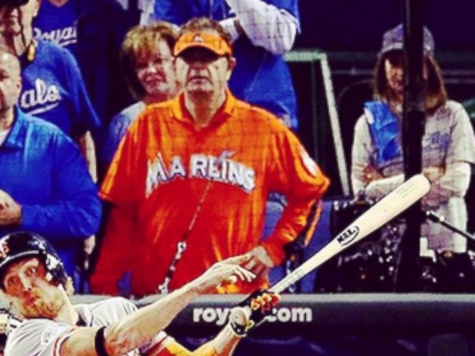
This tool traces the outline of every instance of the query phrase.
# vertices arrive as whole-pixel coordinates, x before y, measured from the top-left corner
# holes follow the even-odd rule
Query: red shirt
[[[184,106],[184,94],[166,103],[149,106],[131,127],[121,144],[102,187],[100,196],[115,205],[107,224],[105,238],[92,286],[95,292],[115,293],[116,283],[126,269],[132,269],[132,293],[139,295],[157,293],[157,286],[163,282],[177,249],[177,243],[183,240],[185,235],[188,246],[178,263],[170,287],[175,289],[195,278],[214,263],[228,257],[248,252],[260,242],[264,221],[265,204],[269,192],[280,192],[288,198],[288,204],[273,234],[263,245],[275,263],[280,263],[286,258],[282,246],[296,238],[306,225],[311,207],[327,189],[329,182],[306,152],[296,137],[276,118],[267,112],[237,100],[228,91],[225,103],[206,127],[198,127]],[[243,287],[242,293],[263,285],[263,280]]]

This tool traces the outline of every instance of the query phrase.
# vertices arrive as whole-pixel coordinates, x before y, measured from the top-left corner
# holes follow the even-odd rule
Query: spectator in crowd
[[[121,52],[121,59],[123,70],[129,89],[134,97],[138,102],[130,106],[114,117],[110,123],[102,152],[102,166],[107,168],[112,160],[122,138],[129,127],[135,120],[140,112],[144,110],[146,105],[163,102],[170,99],[177,94],[179,87],[176,78],[173,51],[176,40],[176,31],[172,25],[160,21],[152,25],[143,25],[135,27],[127,34]]]
[[[33,39],[32,21],[38,12],[39,0],[27,0],[25,4],[17,7],[0,4],[0,41],[13,50],[20,58],[22,67],[23,89],[19,102],[20,107],[27,113],[37,116],[56,125],[68,135],[77,141],[85,158],[92,176],[96,179],[96,161],[94,144],[90,133],[99,127],[100,123],[92,107],[76,62],[69,52],[45,41]]]
[[[71,51],[78,63],[80,69],[93,106],[102,122],[107,124],[113,116],[132,102],[120,72],[118,61],[120,48],[126,33],[130,28],[138,23],[138,10],[130,10],[127,15],[122,7],[114,0],[41,0],[41,6],[33,24],[33,34],[36,39],[51,41],[58,45]]]
[[[76,61],[67,50],[60,48],[41,39],[37,40],[33,39],[33,32],[32,23],[39,10],[40,0],[25,0],[23,5],[15,7],[8,5],[0,4],[0,41],[4,43],[20,57],[22,67],[23,91],[18,104],[25,112],[39,117],[56,125],[77,142],[84,157],[89,171],[94,181],[97,181],[97,168],[96,149],[92,134],[98,132],[100,121],[91,103]],[[95,236],[85,241],[84,251],[86,260],[95,246]],[[89,59],[98,57],[96,53],[88,57]]]
[[[299,30],[298,0],[218,0],[214,1],[200,0],[155,0],[155,18],[180,25],[194,17],[209,17],[220,22],[234,42],[234,51],[237,61],[237,65],[229,83],[231,90],[239,99],[264,108],[274,114],[295,130],[298,126],[298,122],[296,110],[296,100],[291,75],[282,55],[292,49],[296,35]]]
[[[255,311],[241,307],[235,307],[230,312],[230,319],[218,336],[191,353],[163,331],[173,320],[193,299],[213,288],[228,277],[234,275],[246,282],[252,280],[255,276],[240,266],[245,260],[245,256],[234,257],[214,265],[202,275],[173,293],[139,310],[132,302],[121,298],[114,298],[87,305],[73,305],[69,299],[70,285],[68,276],[59,257],[49,243],[40,236],[26,232],[21,232],[8,235],[0,239],[0,283],[2,297],[11,305],[11,311],[24,320],[8,335],[5,356],[41,355],[45,356],[62,355],[161,355],[165,356],[178,355],[198,355],[203,356],[230,355],[247,330],[261,317],[277,304],[279,297],[271,293],[263,293],[253,298],[249,297],[247,305],[254,305]]]
[[[466,205],[464,199],[470,180],[471,169],[470,164],[475,163],[475,137],[467,113],[461,104],[448,99],[440,68],[434,56],[434,40],[428,29],[424,29],[423,49],[424,53],[424,75],[427,82],[427,90],[425,99],[426,113],[425,131],[422,141],[423,171],[432,182],[432,190],[422,201],[422,209],[434,211],[462,230],[466,228],[467,220]],[[400,25],[384,34],[382,47],[375,68],[374,91],[375,101],[365,103],[364,114],[356,123],[352,153],[352,185],[355,193],[363,192],[366,197],[373,200],[379,199],[404,181],[402,148],[401,143],[402,111],[404,96],[403,27]],[[470,275],[475,279],[467,252],[467,242],[465,238],[427,220],[422,227],[422,236],[427,239],[429,248],[437,253],[438,264],[447,266],[454,269],[450,277],[439,275],[440,289],[444,291],[444,281],[452,285],[454,291],[473,289],[474,280],[470,281]],[[391,229],[386,229],[382,237],[387,237]]]
[[[266,284],[267,269],[283,262],[286,257],[286,246],[298,237],[313,232],[319,210],[313,209],[330,183],[294,135],[274,115],[236,99],[226,86],[235,64],[230,38],[217,21],[206,18],[197,18],[189,21],[182,29],[174,50],[175,62],[178,79],[185,89],[180,95],[165,103],[148,106],[130,128],[121,144],[102,187],[101,197],[113,205],[97,267],[91,283],[93,291],[103,293],[117,294],[117,282],[129,267],[132,271],[132,294],[139,295],[156,293],[159,285],[162,292],[179,288],[197,276],[214,263],[231,256],[249,252],[250,259],[244,266],[260,277],[250,285],[232,285],[221,292],[241,291],[246,292]],[[271,190],[287,196],[288,204],[272,236],[259,245],[263,227],[266,198]]]
[[[69,274],[74,272],[77,256],[84,239],[97,231],[101,216],[101,204],[97,194],[97,190],[88,172],[83,158],[76,144],[57,127],[45,121],[23,113],[17,105],[22,85],[20,73],[20,63],[15,54],[6,48],[0,46],[0,196],[0,234],[20,230],[30,230],[44,235],[57,249]]]

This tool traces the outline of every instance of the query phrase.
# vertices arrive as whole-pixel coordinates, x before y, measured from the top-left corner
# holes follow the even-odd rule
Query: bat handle
[[[303,277],[306,273],[301,269],[297,269],[294,271],[275,285],[268,290],[272,292],[279,294],[281,293],[291,286]]]

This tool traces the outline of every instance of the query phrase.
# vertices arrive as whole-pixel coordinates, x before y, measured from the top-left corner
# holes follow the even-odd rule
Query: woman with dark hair
[[[471,172],[470,165],[475,163],[475,138],[467,113],[460,103],[448,99],[441,71],[434,56],[434,40],[429,30],[425,28],[423,40],[424,62],[424,75],[427,85],[425,101],[426,111],[425,131],[422,141],[422,157],[423,173],[432,181],[432,190],[422,201],[422,209],[432,210],[445,217],[448,221],[462,230],[466,228],[467,215],[464,197],[469,185]],[[383,38],[383,44],[375,67],[374,88],[375,101],[365,103],[364,114],[356,123],[352,153],[352,186],[355,194],[362,194],[371,200],[377,200],[402,183],[405,178],[404,174],[401,135],[404,92],[403,26],[400,25],[386,33]],[[422,226],[422,246],[427,246],[433,257],[439,260],[444,259],[446,266],[453,265],[469,267],[470,263],[467,253],[467,242],[465,238],[427,220]],[[383,230],[383,237],[387,238],[392,230],[392,236],[401,236],[404,230],[404,224],[395,223]],[[466,284],[467,270],[461,269],[464,273],[458,274],[460,291],[468,290],[470,286]],[[439,285],[441,289],[444,277],[439,274]],[[457,285],[457,280],[452,280],[452,286]]]

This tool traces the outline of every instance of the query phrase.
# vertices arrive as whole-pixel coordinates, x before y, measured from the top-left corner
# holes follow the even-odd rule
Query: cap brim
[[[224,39],[217,35],[207,33],[197,31],[199,32],[191,32],[183,34],[177,41],[174,48],[174,55],[177,56],[181,55],[185,51],[192,48],[203,48],[212,52],[219,56],[232,53],[232,50],[230,46]]]
[[[205,43],[190,43],[175,51],[174,56],[179,56],[185,52],[191,49],[202,48],[200,49],[205,49],[219,56],[226,54],[226,51],[220,51]]]
[[[389,52],[399,50],[403,50],[404,47],[403,44],[399,43],[396,43],[392,44],[383,48],[380,52],[380,54],[384,54]]]

